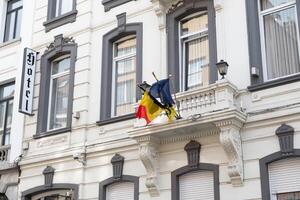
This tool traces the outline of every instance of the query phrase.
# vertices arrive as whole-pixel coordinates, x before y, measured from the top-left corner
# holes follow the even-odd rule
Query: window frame
[[[197,85],[194,85],[190,88],[188,88],[188,78],[189,74],[188,65],[188,59],[187,61],[188,52],[187,54],[188,43],[193,41],[200,40],[206,37],[208,38],[208,27],[199,31],[183,35],[179,33],[179,42],[180,43],[179,48],[179,58],[180,62],[179,67],[179,77],[180,82],[179,87],[180,87],[180,91],[187,91],[187,90],[195,88],[200,87],[203,85],[203,80],[201,80],[201,83]],[[189,15],[183,19],[180,20],[178,26],[179,24],[179,32],[180,32],[181,31],[182,21],[190,19],[197,16],[202,16],[200,15],[206,14],[208,15],[207,11],[196,13]],[[206,64],[202,66],[206,66],[208,64]],[[203,57],[202,55],[201,58]],[[202,74],[202,69],[201,72]]]
[[[76,10],[77,0],[73,0],[73,3],[72,10],[59,16],[55,17],[54,12],[55,14],[56,5],[56,1],[52,0],[48,0],[47,19],[43,24],[45,27],[45,32],[47,32],[51,31],[51,30],[66,24],[75,22],[78,11]]]
[[[77,55],[77,45],[72,39],[68,38],[63,38],[63,34],[55,36],[55,40],[49,47],[42,56],[41,59],[40,71],[41,75],[38,110],[37,127],[36,133],[33,138],[39,138],[43,137],[71,131],[72,121],[73,99],[74,84],[75,72],[75,66]],[[49,102],[51,70],[52,62],[57,59],[66,57],[68,56],[70,57],[69,90],[68,102],[67,123],[67,127],[63,128],[48,130],[48,117],[49,117],[48,113],[50,104]]]
[[[99,200],[106,200],[106,190],[107,186],[108,186],[115,183],[130,182],[134,184],[134,200],[139,200],[139,177],[128,175],[122,175],[120,179],[117,179],[114,177],[109,178],[99,183]]]
[[[66,56],[62,56],[52,61],[51,66],[50,84],[49,85],[50,89],[49,90],[49,101],[50,103],[48,107],[48,116],[47,129],[48,131],[52,131],[61,128],[54,128],[50,129],[51,112],[50,112],[53,105],[52,99],[53,95],[53,80],[56,79],[61,78],[67,76],[70,78],[70,65],[69,68],[67,71],[66,71],[58,73],[54,75],[52,74],[54,65],[55,62],[59,62],[65,59],[69,58],[71,57],[67,54]],[[69,65],[71,64],[71,58],[70,61]]]
[[[1,103],[5,102],[6,106],[5,104],[5,114],[4,118],[3,133],[2,139],[0,144],[0,146],[8,146],[10,145],[10,141],[9,144],[5,144],[5,136],[8,134],[6,133],[7,127],[8,108],[9,102],[14,100],[14,96],[11,97],[8,97],[0,100],[0,104]],[[8,86],[14,85],[15,87],[15,81],[11,81],[13,82],[10,82],[0,85],[0,89],[1,88]],[[13,116],[13,109],[12,111],[12,118]],[[14,107],[14,103],[13,101],[13,105]],[[15,95],[15,90],[14,93]]]
[[[4,28],[3,39],[2,41],[5,43],[6,42],[8,42],[12,40],[16,40],[16,39],[20,38],[20,34],[19,36],[16,36],[16,30],[17,24],[18,14],[20,10],[23,10],[23,0],[9,0],[7,3],[6,8],[4,24]],[[14,31],[13,36],[13,38],[11,39],[6,39],[7,35],[6,36],[7,26],[8,15],[12,13],[16,13],[15,16],[14,28],[13,33]],[[8,10],[9,4],[9,2],[18,2],[16,1],[20,1],[22,2],[22,6],[19,7],[11,10]],[[22,24],[20,21],[21,25],[20,23],[20,29]],[[23,14],[23,11],[22,12]]]
[[[266,82],[279,79],[282,78],[286,78],[290,76],[294,76],[295,75],[300,74],[300,72],[279,77],[270,79],[268,79],[267,74],[268,72],[266,60],[267,56],[266,55],[265,33],[264,22],[264,17],[268,15],[273,14],[277,12],[283,11],[291,8],[295,8],[296,14],[295,12],[295,17],[297,24],[299,23],[297,19],[297,9],[296,0],[295,0],[292,2],[286,3],[282,5],[273,7],[274,8],[269,8],[265,10],[262,10],[261,5],[262,4],[258,4],[259,16],[259,22],[261,39],[262,43],[261,41],[262,60],[263,78],[264,82]],[[296,28],[298,40],[298,53],[300,59],[300,41],[299,26]],[[260,1],[262,0],[258,0]]]
[[[293,74],[266,81],[265,79],[266,75],[265,67],[266,67],[264,51],[262,47],[264,46],[262,26],[261,19],[260,21],[261,16],[260,11],[261,13],[260,6],[260,0],[245,0],[246,7],[246,11],[248,34],[248,41],[249,61],[251,84],[247,89],[252,92],[270,88],[290,83],[300,81],[300,73]],[[300,25],[300,0],[296,0],[296,13],[297,17],[296,18],[298,25],[297,29],[299,35]],[[300,47],[300,38],[298,38],[298,46]],[[259,73],[252,73],[252,69]],[[300,48],[299,52],[300,55]]]
[[[113,113],[115,112],[118,105],[117,100],[117,98],[115,98],[117,90],[118,90],[117,85],[116,86],[117,81],[116,81],[117,76],[116,72],[117,62],[135,57],[136,60],[137,54],[136,48],[135,51],[124,55],[119,56],[115,55],[117,54],[117,47],[118,43],[135,38],[136,40],[136,36],[134,35],[126,37],[125,37],[113,43],[113,61],[112,68],[113,66],[112,73],[112,80],[115,80],[115,81],[112,82],[112,86],[111,99],[113,105],[114,103],[114,106],[111,106],[111,117],[114,118],[112,117],[118,117],[117,115],[115,116],[114,115]],[[130,81],[131,80],[126,80],[119,83],[126,85],[126,83]],[[135,70],[127,72],[128,73],[136,73],[136,69]],[[130,104],[125,102],[124,104],[120,104],[123,105]],[[126,96],[126,91],[125,94]],[[135,46],[137,46],[136,44]],[[134,67],[136,68],[136,66]]]
[[[167,47],[168,51],[167,55],[168,67],[168,73],[174,77],[179,80],[180,63],[179,56],[181,52],[179,51],[180,47],[179,34],[180,30],[179,29],[180,21],[188,16],[202,11],[206,11],[208,15],[208,32],[209,54],[209,71],[210,69],[209,82],[211,84],[216,82],[218,78],[218,74],[216,66],[217,60],[217,52],[216,33],[215,10],[213,1],[209,0],[203,0],[199,1],[196,1],[189,3],[189,1],[183,1],[182,5],[177,5],[177,7],[170,9],[167,14]],[[176,93],[180,91],[180,84],[176,81],[175,86]]]
[[[102,4],[104,7],[104,11],[107,12],[111,10],[111,9],[119,6],[123,4],[127,3],[131,1],[137,1],[135,0],[102,0]]]
[[[203,163],[199,163],[196,167],[193,167],[188,165],[175,170],[171,172],[171,199],[174,200],[180,200],[179,181],[180,176],[184,175],[191,172],[200,171],[208,171],[213,172],[214,180],[214,200],[220,200],[219,178],[219,166],[214,164]]]
[[[112,80],[112,76],[113,54],[114,56],[113,47],[114,43],[119,40],[128,36],[135,35],[136,37],[136,79],[137,83],[142,83],[142,77],[143,43],[143,23],[128,23],[130,24],[125,24],[110,31],[103,36],[102,47],[106,51],[102,51],[101,77],[101,81],[100,94],[110,94],[108,95],[101,95],[100,100],[100,118],[97,122],[98,125],[104,125],[134,118],[136,114],[132,113],[115,117],[111,117],[111,108]],[[136,103],[141,96],[141,92],[136,88]]]

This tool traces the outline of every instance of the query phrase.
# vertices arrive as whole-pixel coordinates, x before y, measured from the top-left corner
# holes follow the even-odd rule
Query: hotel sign
[[[33,115],[33,104],[35,76],[36,65],[37,57],[37,52],[31,49],[27,48],[24,49],[23,66],[22,78],[21,87],[21,91],[19,107],[19,112],[29,115]]]

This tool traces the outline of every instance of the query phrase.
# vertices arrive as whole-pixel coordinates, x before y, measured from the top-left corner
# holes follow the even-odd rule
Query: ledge
[[[203,114],[199,119],[185,119],[177,120],[171,123],[153,125],[139,128],[135,128],[127,132],[131,138],[137,139],[151,136],[152,137],[158,138],[161,143],[166,143],[166,141],[173,141],[166,138],[175,138],[183,134],[186,138],[189,135],[194,136],[192,135],[199,132],[203,136],[215,134],[219,132],[217,128],[214,123],[220,121],[232,120],[233,119],[243,122],[247,121],[246,120],[246,115],[237,109],[227,109],[225,110],[208,113]],[[211,130],[209,131],[203,132],[203,130]]]
[[[77,10],[74,10],[58,17],[51,19],[43,23],[43,24],[45,27],[45,31],[48,32],[53,29],[66,24],[69,23],[75,22],[76,20],[76,16],[78,12]]]
[[[299,74],[291,76],[282,78],[275,80],[270,81],[259,84],[256,84],[248,87],[248,89],[250,92],[254,92],[257,91],[274,87],[290,83],[300,81],[300,74]]]
[[[130,114],[117,117],[115,117],[108,119],[104,120],[100,120],[96,122],[98,126],[101,126],[109,124],[123,121],[131,119],[134,119],[135,117],[135,113]]]
[[[128,2],[133,1],[133,0],[102,0],[102,4],[104,7],[105,12],[109,11],[110,10],[115,7],[119,6]],[[137,0],[134,0],[135,1]]]
[[[54,130],[49,131],[33,135],[33,138],[36,139],[42,138],[55,135],[67,132],[69,132],[72,130],[70,129],[72,128],[69,127],[65,128]]]
[[[21,42],[21,38],[15,38],[17,39],[13,39],[2,43],[0,43],[0,48],[12,45],[14,44],[15,45]]]

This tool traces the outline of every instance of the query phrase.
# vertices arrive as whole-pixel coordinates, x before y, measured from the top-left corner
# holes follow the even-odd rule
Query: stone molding
[[[145,168],[147,173],[146,182],[146,187],[147,187],[151,197],[155,197],[159,196],[158,175],[158,159],[159,155],[157,149],[158,145],[157,140],[158,139],[150,136],[148,137],[136,138],[139,143],[139,156]]]
[[[234,119],[230,120],[226,120],[217,122],[215,122],[215,124],[220,130],[220,142],[223,147],[224,150],[227,155],[229,161],[228,166],[228,174],[231,180],[231,184],[234,186],[242,186],[243,182],[243,178],[244,174],[243,169],[243,162],[242,145],[240,133],[240,130],[243,124],[241,121]]]

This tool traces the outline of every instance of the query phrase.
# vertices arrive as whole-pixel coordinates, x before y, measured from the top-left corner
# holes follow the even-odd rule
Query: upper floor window
[[[185,18],[180,21],[180,28],[181,54],[181,61],[180,74],[183,76],[179,79],[183,81],[181,84],[182,90],[186,90],[203,85],[208,85],[209,69],[209,56],[208,33],[208,16],[206,11],[202,12],[196,13]]]
[[[70,68],[70,58],[69,56],[65,58],[59,58],[59,59],[52,62],[51,70],[53,71],[51,73],[49,101],[50,103],[49,110],[48,129],[51,130],[61,128],[66,128],[67,126],[67,122],[68,104],[69,90]]]
[[[130,36],[117,41],[114,45],[113,69],[112,80],[112,117],[127,114],[134,112],[132,104],[136,101],[136,46],[136,40],[135,36]]]
[[[300,80],[300,53],[299,49],[300,45],[299,37],[300,1],[296,0],[254,0],[250,1],[245,1],[247,10],[248,40],[251,78],[251,85],[248,90],[253,91],[272,87]]]
[[[47,31],[49,31],[55,28],[68,23],[75,22],[77,13],[76,6],[76,0],[48,0],[48,10],[47,21],[43,23]]]
[[[1,143],[2,145],[6,145],[10,144],[11,122],[12,123],[13,103],[14,97],[15,87],[14,83],[10,83],[2,86],[0,86],[0,129]]]
[[[141,94],[139,90],[137,90],[136,84],[142,82],[142,57],[143,47],[142,49],[143,41],[143,27],[142,23],[126,23],[126,13],[123,13],[117,16],[118,22],[118,26],[107,33],[103,36],[102,49],[101,84],[101,88],[100,119],[97,123],[98,125],[102,125],[122,120],[131,119],[135,117],[133,104],[139,99]]]
[[[300,72],[299,47],[299,33],[297,15],[296,4],[296,0],[260,0],[260,9],[261,37],[263,42],[262,45],[263,60],[264,80],[270,80],[298,73]]]
[[[175,86],[176,91],[183,91],[214,83],[217,79],[217,72],[216,68],[217,58],[215,20],[215,13],[213,1],[209,0],[194,1],[194,3],[188,0],[184,0],[179,3],[168,11],[167,18],[168,64],[168,73],[172,75],[176,79]]]
[[[20,33],[22,16],[22,0],[10,0],[7,5],[6,20],[5,24],[4,39],[3,41],[5,42],[10,40],[15,39],[20,37]]]
[[[41,58],[41,76],[39,102],[38,114],[37,133],[34,137],[36,138],[48,135],[70,131],[72,122],[72,114],[74,79],[75,65],[77,50],[77,45],[71,38],[63,38],[62,34],[55,37],[55,41],[51,43]]]

